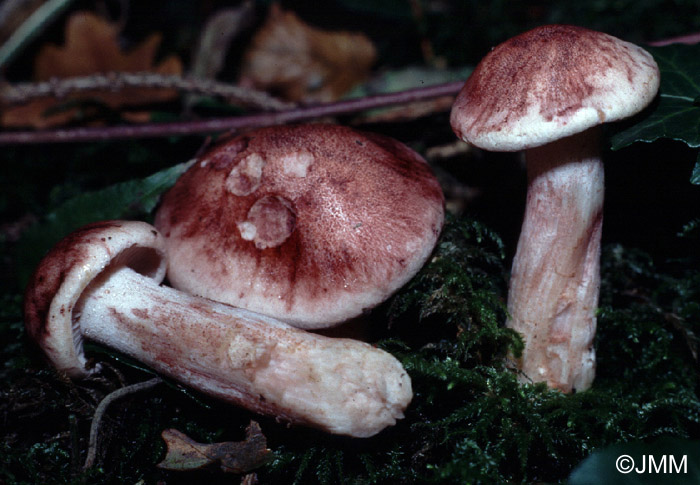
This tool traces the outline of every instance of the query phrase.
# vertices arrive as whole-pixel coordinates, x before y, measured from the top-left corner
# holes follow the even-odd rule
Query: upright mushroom
[[[269,315],[302,328],[323,328],[343,322],[382,302],[416,273],[433,249],[443,223],[443,193],[429,166],[417,153],[393,139],[340,126],[316,124],[266,127],[234,138],[203,154],[164,197],[154,223],[165,237],[169,257],[168,279],[178,289]]]
[[[317,427],[332,433],[361,437],[374,435],[400,418],[412,396],[410,379],[399,362],[389,354],[359,341],[324,337],[297,329],[268,317],[200,298],[160,285],[165,273],[164,244],[162,236],[150,225],[140,222],[108,221],[87,226],[64,238],[44,258],[33,275],[25,296],[25,319],[28,333],[42,348],[54,366],[71,377],[85,377],[96,370],[87,368],[81,344],[84,337],[112,347],[145,363],[160,372],[213,396],[289,422]]]
[[[508,325],[522,334],[526,346],[519,364],[526,377],[566,392],[586,390],[592,384],[595,370],[594,340],[599,282],[599,260],[604,184],[603,169],[599,151],[600,124],[633,116],[653,100],[659,87],[659,70],[651,55],[641,48],[603,33],[566,25],[546,25],[519,35],[494,48],[478,65],[457,97],[451,113],[451,126],[460,138],[486,150],[497,151],[526,150],[528,189],[525,217],[512,269],[508,302],[510,316]]]

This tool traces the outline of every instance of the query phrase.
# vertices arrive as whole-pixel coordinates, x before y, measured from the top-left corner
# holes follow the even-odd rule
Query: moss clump
[[[311,446],[279,443],[278,460],[261,473],[272,480],[283,479],[295,483],[448,483],[563,482],[575,465],[594,450],[614,443],[666,435],[696,438],[699,434],[700,400],[697,395],[697,361],[691,345],[697,335],[700,272],[688,270],[681,275],[658,274],[645,256],[616,246],[606,250],[598,338],[599,374],[592,391],[568,396],[546,388],[543,384],[520,386],[505,357],[508,348],[516,354],[522,346],[518,336],[502,326],[506,316],[504,304],[506,281],[502,246],[498,237],[475,221],[449,219],[434,256],[419,275],[387,305],[391,338],[381,344],[400,358],[413,379],[415,397],[404,421],[374,438],[361,443],[339,439],[316,438]],[[628,292],[648,293],[648,298],[629,306]]]
[[[309,429],[286,429],[274,422],[165,384],[112,406],[106,419],[98,469],[82,472],[90,419],[99,400],[113,388],[149,378],[115,354],[100,354],[115,370],[102,381],[76,384],[62,379],[48,369],[22,338],[18,297],[6,298],[0,335],[5,343],[1,351],[8,364],[1,372],[0,411],[6,422],[0,454],[0,479],[8,483],[105,483],[146,482],[190,483],[201,479],[213,483],[230,483],[231,477],[215,469],[181,474],[155,468],[165,449],[159,436],[164,428],[177,428],[199,442],[239,440],[251,417],[259,421],[275,458],[256,472],[261,483],[302,483],[341,484],[563,482],[576,465],[593,451],[615,443],[669,436],[697,439],[700,435],[700,400],[698,396],[698,337],[700,333],[700,266],[697,260],[657,264],[647,255],[615,245],[604,250],[603,277],[597,341],[598,375],[591,391],[568,396],[539,385],[520,385],[505,356],[522,348],[519,336],[504,328],[507,273],[503,247],[498,237],[477,221],[449,217],[434,256],[416,278],[374,315],[384,325],[377,343],[398,357],[411,375],[415,397],[403,420],[375,437],[364,440],[333,436]]]

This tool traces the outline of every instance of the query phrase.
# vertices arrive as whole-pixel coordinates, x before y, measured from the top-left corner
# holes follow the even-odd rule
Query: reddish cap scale
[[[380,303],[415,274],[432,251],[443,222],[443,193],[429,166],[417,153],[393,139],[330,124],[265,127],[232,139],[204,154],[164,197],[154,225],[165,235],[169,259],[168,277],[176,288],[275,317],[302,328],[323,328],[345,321]]]

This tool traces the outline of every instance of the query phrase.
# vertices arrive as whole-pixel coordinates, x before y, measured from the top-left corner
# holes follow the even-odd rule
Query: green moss
[[[299,459],[282,460],[263,472],[271,478],[283,480],[293,469],[295,483],[449,483],[562,482],[577,463],[596,449],[615,443],[664,435],[687,437],[699,435],[700,400],[697,395],[697,361],[691,345],[697,337],[699,272],[688,270],[680,275],[659,274],[648,256],[616,246],[606,250],[597,349],[599,361],[598,378],[592,391],[568,396],[539,385],[520,385],[505,359],[508,348],[515,353],[522,347],[518,337],[502,326],[505,319],[504,297],[506,282],[502,245],[497,237],[475,221],[449,219],[435,254],[427,266],[388,306],[392,339],[381,344],[400,358],[412,378],[415,395],[404,422],[361,444],[336,439],[319,441]],[[285,456],[298,456],[302,451],[289,443],[280,448]],[[645,294],[649,297],[631,304],[628,294]],[[352,470],[343,480],[330,470]],[[333,466],[328,458],[317,462],[313,457],[333,457]],[[356,448],[367,448],[359,455]]]
[[[100,467],[85,473],[81,470],[89,424],[96,405],[111,387],[93,382],[78,385],[58,378],[23,341],[17,296],[5,299],[2,327],[3,355],[11,365],[5,367],[0,411],[8,421],[0,462],[0,478],[8,483],[94,483],[155,482],[184,483],[202,479],[212,483],[227,483],[232,478],[215,469],[180,474],[156,469],[164,449],[159,432],[173,426],[200,441],[238,440],[251,417],[259,421],[275,458],[257,472],[261,483],[316,483],[325,484],[563,482],[574,467],[593,451],[615,443],[669,436],[697,439],[700,434],[700,400],[698,396],[698,336],[700,332],[700,275],[698,260],[656,262],[639,251],[611,245],[603,254],[601,300],[597,340],[598,372],[592,390],[568,396],[539,385],[519,385],[514,371],[509,369],[507,355],[521,349],[520,337],[504,327],[507,265],[499,238],[477,221],[449,217],[435,254],[418,276],[374,315],[386,325],[378,344],[398,357],[411,375],[415,396],[402,421],[373,438],[362,440],[327,435],[314,430],[292,429],[167,384],[112,405],[106,421]],[[101,353],[129,383],[150,377],[111,353]]]

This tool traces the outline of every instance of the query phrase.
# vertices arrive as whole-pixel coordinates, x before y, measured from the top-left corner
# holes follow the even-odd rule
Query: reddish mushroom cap
[[[484,149],[495,151],[516,151],[543,145],[557,139],[576,134],[601,123],[626,118],[640,111],[652,101],[659,87],[660,77],[658,67],[651,55],[640,47],[606,34],[568,25],[546,25],[521,34],[495,47],[478,65],[455,100],[451,115],[451,127],[460,138]]]
[[[86,361],[82,348],[82,336],[73,323],[73,311],[78,311],[80,297],[91,282],[113,262],[126,266],[159,282],[164,279],[166,269],[163,238],[149,225],[143,222],[107,221],[87,225],[67,236],[54,246],[39,264],[28,284],[24,301],[25,323],[29,336],[38,343],[54,366],[71,377],[84,377],[91,373],[86,368]]]
[[[390,138],[333,125],[270,126],[235,138],[204,154],[165,196],[154,223],[165,237],[169,258],[168,278],[177,289],[263,313],[304,328],[322,328],[346,320],[379,303],[413,276],[431,253],[442,226],[444,198],[440,187],[427,163],[416,152]]]

